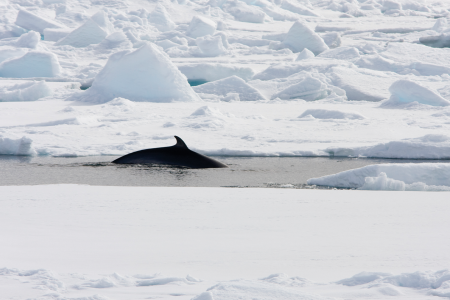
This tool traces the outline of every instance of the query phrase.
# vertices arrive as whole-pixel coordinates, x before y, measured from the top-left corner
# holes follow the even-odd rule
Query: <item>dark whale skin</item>
[[[169,147],[154,148],[137,151],[123,156],[113,161],[112,163],[121,164],[156,164],[182,166],[190,168],[225,168],[229,167],[220,162],[195,152],[189,149],[181,138],[175,136],[177,141],[176,145]]]

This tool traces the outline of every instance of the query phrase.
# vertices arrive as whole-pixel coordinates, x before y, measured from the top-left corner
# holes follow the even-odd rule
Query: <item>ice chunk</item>
[[[70,33],[65,37],[54,44],[57,45],[70,45],[74,47],[85,47],[91,44],[97,44],[101,42],[104,38],[114,31],[114,27],[109,21],[107,16],[105,12],[100,11],[89,19],[82,25]]]
[[[446,18],[441,18],[437,19],[432,29],[433,30],[439,33],[448,28],[448,22]]]
[[[37,154],[32,145],[32,141],[30,138],[24,137],[17,139],[9,138],[0,136],[0,155],[17,155],[30,156],[35,155]]]
[[[46,28],[61,28],[66,27],[55,22],[38,16],[28,11],[24,10],[19,10],[15,24],[19,26],[29,30],[33,30],[38,32],[43,35],[45,27]]]
[[[215,33],[216,27],[216,23],[213,21],[209,19],[202,16],[194,16],[191,21],[188,28],[187,33],[187,35],[194,38],[201,37],[207,35],[212,35]]]
[[[313,52],[316,55],[324,51],[329,49],[328,47],[320,36],[308,27],[304,22],[296,21],[292,26],[288,32],[286,38],[283,42],[286,45],[294,52],[299,52],[306,48]]]
[[[13,47],[7,47],[3,46],[0,50],[0,63],[4,61],[12,58],[16,58],[22,56],[26,53],[27,53],[27,50],[19,48]]]
[[[279,98],[284,100],[297,99],[302,99],[308,101],[312,101],[322,99],[328,96],[327,86],[319,80],[310,76],[308,76],[302,80],[298,83],[290,86],[283,90],[273,95],[271,99]]]
[[[325,51],[319,54],[318,57],[322,57],[338,59],[347,60],[351,60],[360,58],[359,50],[353,47],[340,47],[335,49]]]
[[[253,77],[254,73],[252,69],[248,67],[243,67],[231,65],[215,63],[201,63],[197,64],[190,64],[177,67],[189,80],[195,80],[214,81],[235,75],[247,81]]]
[[[198,93],[212,94],[220,96],[225,96],[229,93],[238,93],[241,101],[250,101],[263,100],[265,99],[258,90],[249,85],[242,79],[236,76],[232,76],[227,78],[203,84],[192,88]]]
[[[234,0],[236,1],[229,1],[223,5],[223,9],[230,14],[235,17],[235,19],[242,22],[257,23],[264,23],[267,16],[265,12],[259,7],[251,5],[249,5],[244,2]]]
[[[371,165],[356,169],[346,171],[331,175],[310,179],[306,182],[309,184],[347,188],[360,188],[366,184],[366,178],[373,178],[368,180],[367,187],[371,186],[373,187],[383,185],[387,186],[398,187],[400,183],[391,180],[399,181],[409,185],[420,182],[427,185],[442,186],[450,186],[449,175],[450,177],[450,165],[445,163],[405,163],[403,164],[385,164]],[[365,283],[369,278],[375,280],[374,276],[367,276],[365,275],[360,278],[354,278],[354,280],[346,280],[346,285],[352,285]],[[378,176],[382,173],[385,173],[380,177]]]
[[[175,29],[176,25],[172,20],[170,16],[164,6],[160,4],[158,4],[154,10],[147,17],[150,23],[156,27],[159,30],[163,32],[168,31]]]
[[[12,59],[5,61],[0,64],[0,77],[20,78],[35,77],[54,77],[60,75],[61,68],[56,55],[52,53],[43,51],[30,51],[21,57]]]
[[[68,28],[46,28],[43,33],[45,42],[46,41],[58,41],[63,38],[67,36],[72,30]]]
[[[199,48],[205,57],[206,56],[217,56],[226,53],[226,50],[223,45],[222,38],[221,36],[214,36],[208,35],[206,36],[200,37],[196,39],[196,43]]]
[[[347,278],[336,282],[336,283],[348,286],[353,286],[360,285],[375,281],[376,280],[384,278],[391,275],[390,273],[374,272],[362,272],[355,275],[350,278]]]
[[[0,102],[25,101],[34,101],[47,96],[52,96],[53,92],[49,86],[45,81],[32,81],[21,84],[17,84],[12,86],[0,88]]]
[[[384,11],[391,10],[402,10],[402,4],[397,1],[393,0],[384,0],[383,3],[383,9]]]
[[[18,47],[29,48],[36,48],[41,38],[40,34],[38,32],[34,31],[29,31],[29,32],[22,35],[19,38],[15,43],[15,45]]]
[[[388,71],[395,72],[400,71],[406,67],[402,65],[397,63],[392,60],[388,59],[377,54],[373,55],[366,55],[361,58],[357,61],[356,60],[355,65],[360,66],[358,67],[364,68],[381,71]]]
[[[180,46],[180,44],[175,43],[169,40],[165,39],[166,40],[157,41],[155,44],[161,47],[165,50],[170,48],[172,47],[176,47]]]
[[[207,106],[202,106],[191,114],[190,116],[194,117],[199,116],[209,116],[221,118],[225,117],[220,110],[213,107]]]
[[[306,48],[304,48],[298,55],[296,59],[296,61],[298,61],[313,58],[315,57],[314,53],[309,50]]]
[[[405,191],[405,184],[403,181],[391,179],[387,177],[386,173],[382,172],[376,177],[367,177],[366,176],[364,185],[360,188],[358,189],[365,190],[378,190],[399,191]]]
[[[110,56],[106,65],[95,78],[91,88],[88,89],[80,99],[84,101],[95,102],[105,102],[113,99],[117,97],[122,97],[132,101],[155,102],[190,101],[195,101],[200,99],[189,85],[186,78],[176,67],[165,54],[154,45],[150,43],[144,43],[144,45],[134,51],[129,50],[118,52]]]
[[[340,47],[342,42],[342,40],[340,34],[336,32],[332,32],[321,35],[321,36],[327,46],[332,49],[335,48]],[[316,30],[317,32],[317,27]]]
[[[302,15],[313,16],[317,16],[315,17],[321,16],[315,12],[307,7],[303,5],[300,3],[287,0],[284,0],[281,5],[281,8],[285,9],[292,12]]]
[[[308,109],[299,116],[297,117],[299,118],[303,118],[310,115],[317,119],[353,119],[362,120],[367,118],[359,113],[348,111],[335,110],[319,109]]]
[[[427,36],[421,37],[419,38],[419,42],[423,44],[431,47],[440,48],[445,48],[450,47],[450,33],[443,33],[443,34],[435,36]]]
[[[450,105],[450,101],[447,100],[440,96],[437,92],[423,86],[415,82],[407,80],[399,80],[394,82],[389,89],[391,96],[388,100],[382,103],[382,107],[393,107],[410,103],[415,102],[428,105],[437,106],[446,106]]]

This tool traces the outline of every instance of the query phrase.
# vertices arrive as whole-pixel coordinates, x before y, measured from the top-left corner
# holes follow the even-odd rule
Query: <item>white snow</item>
[[[301,60],[313,58],[315,57],[314,53],[309,50],[306,48],[299,53],[296,59],[296,61],[300,61]]]
[[[25,82],[20,84],[16,84],[7,86],[0,86],[0,102],[21,101],[34,101],[44,97],[51,96],[53,95],[53,92],[49,85],[44,81],[32,81],[30,82]]]
[[[318,35],[312,30],[303,22],[297,21],[292,26],[287,33],[286,37],[282,43],[290,48],[294,52],[300,52],[306,48],[311,51],[316,55],[317,55],[326,50],[328,50],[328,47],[320,36]]]
[[[428,105],[437,106],[446,106],[450,105],[450,101],[445,99],[437,92],[423,86],[412,81],[406,80],[399,80],[394,82],[389,89],[391,96],[387,101],[383,102],[383,106],[385,107],[402,105],[415,102]]]
[[[196,39],[196,43],[199,48],[204,56],[218,56],[226,53],[226,50],[223,44],[221,36],[216,35],[214,36],[208,35],[206,36],[199,37]]]
[[[298,118],[303,118],[307,116],[311,116],[317,119],[356,119],[360,120],[365,119],[367,118],[365,117],[359,113],[355,112],[343,111],[336,110],[314,109],[308,109],[299,116]]]
[[[27,10],[19,9],[16,20],[15,19],[15,24],[28,30],[33,30],[38,32],[43,35],[44,29],[49,28],[61,28],[65,26],[61,25],[54,21],[37,15]]]

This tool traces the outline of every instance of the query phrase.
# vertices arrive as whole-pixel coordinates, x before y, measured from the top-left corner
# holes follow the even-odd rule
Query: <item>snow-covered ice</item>
[[[268,189],[125,187],[109,187],[78,185],[0,186],[0,237],[3,242],[0,248],[0,287],[3,299],[149,299],[268,299],[319,299],[446,299],[450,284],[448,226],[450,226],[448,193],[398,192]]]

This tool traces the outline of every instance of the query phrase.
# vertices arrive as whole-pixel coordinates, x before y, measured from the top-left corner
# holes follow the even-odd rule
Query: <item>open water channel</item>
[[[373,164],[392,163],[448,162],[450,161],[381,159],[355,158],[298,157],[215,157],[213,158],[227,164],[230,168],[214,169],[192,169],[163,166],[137,165],[120,165],[109,163],[118,157],[116,156],[64,157],[32,157],[0,156],[0,185],[74,184],[82,184],[112,186],[181,186],[204,187],[269,187],[300,188],[327,188],[306,185],[306,181],[310,178],[328,175]]]

